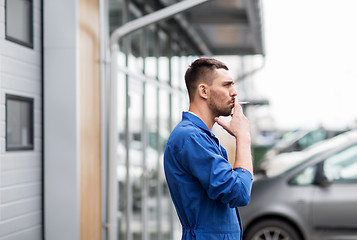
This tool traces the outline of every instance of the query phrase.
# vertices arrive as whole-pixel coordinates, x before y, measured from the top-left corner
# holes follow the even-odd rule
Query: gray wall
[[[41,239],[42,229],[42,179],[41,175],[42,169],[42,126],[41,117],[42,113],[41,92],[41,25],[40,0],[34,0],[33,6],[34,10],[33,21],[33,27],[34,31],[33,40],[34,44],[33,49],[23,46],[5,39],[5,0],[0,0],[0,240],[36,240]],[[5,106],[5,94],[10,94],[33,98],[34,100],[34,150],[18,151],[5,151],[6,144],[5,139],[6,128],[5,115],[6,111]]]

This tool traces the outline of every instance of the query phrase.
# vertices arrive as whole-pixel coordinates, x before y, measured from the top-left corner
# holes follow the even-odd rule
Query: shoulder
[[[184,141],[188,139],[195,138],[199,138],[205,135],[206,135],[205,132],[196,125],[193,123],[189,121],[181,121],[174,129],[169,137],[176,140],[178,138]]]
[[[181,121],[174,129],[171,133],[167,143],[167,146],[172,147],[179,147],[181,150],[187,142],[196,141],[201,141],[207,137],[207,134],[201,129],[193,123],[189,121]]]

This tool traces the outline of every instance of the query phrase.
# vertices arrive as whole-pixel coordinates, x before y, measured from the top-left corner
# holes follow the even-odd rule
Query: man
[[[190,101],[189,112],[183,112],[182,120],[172,132],[167,143],[164,156],[164,166],[165,174],[172,198],[182,225],[182,239],[203,239],[207,240],[230,239],[242,239],[242,228],[237,207],[247,205],[250,198],[253,168],[252,164],[249,122],[244,115],[236,97],[237,93],[233,85],[234,81],[229,74],[227,66],[218,60],[210,58],[201,58],[193,62],[186,72],[185,79]],[[236,138],[236,153],[233,168],[228,161],[226,150],[220,145],[219,141],[211,131],[215,121]],[[221,120],[219,116],[230,116],[234,107],[232,118],[228,123]]]

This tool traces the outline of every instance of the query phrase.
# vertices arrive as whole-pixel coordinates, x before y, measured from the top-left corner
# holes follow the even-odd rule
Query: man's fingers
[[[213,120],[217,121],[215,122],[219,124],[217,125],[219,125],[225,129],[228,130],[228,123],[217,117]]]
[[[226,122],[217,117],[214,119],[214,120],[230,134],[233,136],[234,136],[231,130],[230,131],[230,126],[229,122]]]
[[[238,101],[238,98],[235,98],[235,102],[233,112],[231,115],[231,116],[239,114],[241,111],[242,113],[242,108]]]
[[[227,123],[220,119],[221,118],[216,117],[214,120],[221,126],[226,129],[226,127]]]
[[[222,121],[219,117],[215,117],[214,121],[215,119],[215,123],[216,121],[220,126]]]

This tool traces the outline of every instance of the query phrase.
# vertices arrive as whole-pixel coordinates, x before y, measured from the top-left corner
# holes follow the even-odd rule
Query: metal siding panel
[[[36,52],[40,52],[42,48],[42,37],[40,36],[34,36],[34,49]]]
[[[36,125],[42,125],[42,113],[40,103],[39,104],[36,104],[36,100],[35,98],[34,109],[34,123],[36,128]],[[38,108],[37,106],[38,105]]]
[[[38,226],[41,224],[41,211],[29,214],[9,220],[0,222],[0,238],[3,237],[6,239],[5,237],[8,235]]]
[[[0,39],[1,56],[5,58],[9,58],[20,62],[26,63],[33,66],[37,66],[39,69],[41,65],[41,53],[32,49],[29,48],[19,47],[19,45],[13,42],[4,39]],[[37,78],[37,81],[40,81],[40,78]]]
[[[41,53],[42,47],[41,0],[33,0],[33,6],[34,10],[33,15],[33,49],[21,45],[7,40],[5,40],[5,17],[4,0],[0,0],[0,133],[0,240],[37,240],[42,238],[42,126],[42,78]],[[34,150],[26,151],[17,151],[5,152],[5,146],[6,127],[5,118],[6,111],[5,106],[5,93],[34,98]]]
[[[37,140],[41,140],[42,138],[42,124],[40,123],[34,123],[34,138],[35,142]]]
[[[2,7],[0,7],[0,21],[1,23],[5,23],[5,9]],[[5,28],[2,28],[4,32],[5,32]]]
[[[39,8],[34,8],[34,12],[32,13],[34,13],[33,20],[34,25],[36,25],[40,26],[41,24],[41,12]],[[39,31],[34,31],[34,34],[39,33]]]
[[[38,196],[41,196],[42,192],[42,188],[41,183],[34,183],[30,184],[27,184],[21,185],[14,187],[8,188],[4,188],[0,190],[0,204],[4,204],[15,201],[18,201],[22,199],[31,198]]]
[[[5,96],[4,92],[0,89],[0,105],[3,106],[5,105]],[[0,81],[1,79],[1,71],[0,73]],[[0,65],[0,72],[1,70],[1,63]]]
[[[32,151],[39,153],[42,151],[42,138],[35,138],[34,141],[34,150]]]
[[[0,40],[5,38],[5,24],[1,19],[0,17]]]
[[[21,96],[33,98],[36,97],[33,95],[39,95],[41,90],[41,83],[38,81],[29,80],[25,78],[15,77],[13,75],[3,74],[2,83],[2,87],[4,90],[12,90],[11,94],[19,95]],[[7,91],[7,94],[11,92]]]
[[[0,130],[1,128],[0,133],[0,137],[5,137],[5,130],[4,132],[5,128],[5,121],[3,121],[3,120],[0,115]]]
[[[37,240],[42,239],[42,235],[41,232],[42,228],[37,226],[29,229],[24,230],[14,234],[8,235],[5,237],[0,240]]]
[[[0,145],[1,149],[0,150],[0,154],[3,154],[5,151],[5,137],[0,137]]]
[[[19,71],[19,69],[28,71],[29,68],[34,75],[39,82],[41,78],[38,78],[38,72],[41,68],[41,53],[34,50],[35,49],[26,48],[18,44],[4,39],[0,39],[1,55],[2,60],[3,64],[8,64],[5,66],[12,67],[11,69],[6,69],[4,65],[2,71],[8,73],[16,73],[15,75],[22,74]],[[13,67],[17,67],[17,71],[13,72]],[[22,76],[26,76],[24,73]],[[32,77],[34,76],[29,76]]]
[[[32,199],[21,200],[23,201],[14,202],[9,204],[3,205],[0,208],[0,220],[3,221],[9,220],[9,219],[22,216],[31,213],[41,211],[41,199],[40,197],[36,197]]]
[[[18,170],[12,171],[1,171],[0,174],[1,174],[0,179],[0,187],[7,187],[21,184],[30,183],[40,182],[42,180],[41,173],[41,169],[37,168],[33,168],[35,169]]]
[[[0,104],[0,121],[5,124],[5,105],[4,104]],[[4,129],[5,131],[5,128]]]
[[[6,56],[2,56],[2,60],[1,65],[2,63],[2,68],[3,76],[11,75],[23,78],[36,80],[40,81],[41,74],[41,70],[40,66],[34,65],[25,61],[13,58]]]
[[[4,156],[2,156],[0,164],[1,166],[2,171],[16,170],[30,168],[41,168],[42,165],[41,156],[39,153],[34,153],[31,155],[27,154],[19,155],[20,154],[12,155],[8,154]]]

